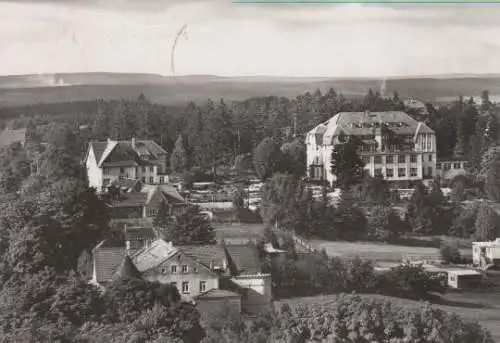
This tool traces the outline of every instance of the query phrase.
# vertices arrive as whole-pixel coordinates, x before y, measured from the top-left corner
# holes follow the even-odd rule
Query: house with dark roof
[[[156,185],[143,185],[139,184],[128,188],[112,188],[113,190],[108,193],[108,204],[112,210],[112,217],[117,219],[136,218],[144,218],[155,217],[162,202],[166,204],[169,214],[173,216],[182,214],[186,209],[188,204],[184,198],[182,197],[174,186],[168,184]],[[127,180],[123,180],[116,183],[123,183]],[[134,183],[130,181],[130,186]]]
[[[144,184],[162,184],[168,182],[168,177],[166,174],[167,156],[167,152],[155,142],[151,140],[137,140],[133,138],[130,140],[121,140],[93,141],[89,142],[85,160],[89,185],[95,188],[99,192],[104,192],[113,182],[128,179],[140,180]]]
[[[176,286],[183,300],[203,304],[199,306],[206,308],[213,304],[230,303],[232,307],[250,314],[256,314],[268,308],[271,304],[272,298],[271,275],[262,273],[259,256],[256,245],[252,242],[238,245],[226,245],[223,241],[215,245],[200,245],[176,246],[161,239],[157,239],[139,249],[128,249],[124,246],[120,248],[99,244],[94,251],[94,275],[93,282],[103,286],[120,276],[141,278],[148,280]]]
[[[341,112],[309,131],[306,137],[308,174],[311,179],[326,180],[331,183],[335,181],[336,177],[331,171],[331,157],[334,147],[351,139],[355,138],[360,142],[359,153],[370,176],[381,176],[389,181],[413,181],[425,179],[433,179],[436,175],[436,141],[435,132],[424,123],[416,120],[404,112],[400,111],[374,112]]]

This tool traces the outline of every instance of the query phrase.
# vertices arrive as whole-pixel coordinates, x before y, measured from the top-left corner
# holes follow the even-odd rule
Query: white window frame
[[[189,294],[189,282],[187,281],[183,281],[182,284],[182,293],[185,294]]]

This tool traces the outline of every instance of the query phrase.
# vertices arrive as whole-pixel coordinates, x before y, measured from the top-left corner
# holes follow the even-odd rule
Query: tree
[[[466,200],[466,195],[465,191],[466,183],[466,178],[464,177],[456,177],[452,180],[451,199],[453,201],[462,201]]]
[[[398,237],[403,230],[405,226],[399,215],[395,211],[395,210],[388,206],[383,206],[379,205],[374,208],[368,217],[368,232],[369,236],[370,236],[383,241],[390,241]]]
[[[479,206],[475,223],[475,231],[474,238],[478,240],[485,241],[493,240],[498,237],[499,229],[498,225],[500,219],[498,214],[492,209],[491,205],[483,201]]]
[[[337,184],[341,189],[346,190],[350,189],[353,186],[360,183],[363,179],[364,173],[364,164],[359,155],[358,154],[358,150],[360,143],[356,137],[347,138],[347,142],[342,143],[342,138],[339,136],[340,143],[335,145],[332,152],[331,161],[331,172],[336,176]]]
[[[96,194],[94,189],[88,187],[82,180],[68,178],[52,183],[50,188],[38,195],[36,202],[40,213],[51,217],[59,222],[61,226],[61,233],[60,241],[64,243],[64,260],[74,269],[76,269],[78,258],[83,251],[91,249],[109,233],[109,212],[107,207],[99,198]]]
[[[162,238],[167,241],[171,242],[175,245],[190,245],[194,244],[198,245],[211,244],[215,244],[215,235],[214,230],[210,223],[200,211],[198,207],[193,206],[188,208],[186,212],[174,218],[174,223],[169,224],[161,233]]]
[[[500,201],[500,149],[497,147],[492,147],[484,153],[482,160],[481,167],[481,175],[485,180],[485,190],[487,195],[490,200],[496,201]]]
[[[174,172],[181,173],[188,168],[188,162],[186,150],[184,144],[183,138],[180,133],[175,143],[175,147],[171,154],[170,161],[170,166]]]
[[[258,176],[263,180],[267,179],[279,170],[280,170],[283,158],[281,151],[277,143],[271,138],[264,138],[255,149],[253,155],[253,162],[254,168]]]
[[[159,204],[158,211],[154,217],[153,221],[153,225],[156,227],[161,228],[166,228],[171,222],[171,218],[167,204],[163,199]]]
[[[457,264],[461,262],[462,262],[462,258],[460,252],[458,248],[458,244],[453,245],[449,243],[446,243],[441,245],[440,250],[440,254],[442,258],[445,263],[450,264],[454,263]]]
[[[415,186],[412,196],[409,201],[407,205],[407,209],[406,214],[409,222],[414,232],[421,233],[424,229],[425,224],[423,216],[424,206],[424,199],[427,193],[424,185],[419,181]]]
[[[343,193],[340,201],[335,211],[333,224],[335,231],[333,238],[352,240],[359,239],[367,234],[367,220],[364,214],[354,203],[347,193]]]
[[[261,215],[265,224],[274,226],[275,224],[279,224],[283,218],[288,208],[294,203],[297,190],[299,186],[299,182],[296,177],[285,173],[276,173],[263,185],[262,196]]]
[[[237,187],[232,197],[233,207],[237,209],[241,209],[244,208],[245,200],[246,196],[246,192],[245,191],[242,187]]]
[[[4,193],[13,193],[17,191],[18,187],[18,181],[11,168],[8,168],[2,172],[0,179],[0,188],[3,194]]]
[[[353,190],[356,194],[354,196],[361,201],[368,204],[377,205],[385,205],[389,203],[391,196],[388,185],[387,181],[384,180],[382,176],[378,175],[372,177],[368,174],[366,174],[363,179],[362,183],[356,186]]]
[[[59,271],[69,270],[68,262],[65,251],[70,242],[65,242],[62,234],[63,230],[59,222],[45,215],[39,215],[25,225],[23,229],[13,234],[10,241],[10,245],[6,257],[6,261],[13,272],[21,274],[34,274],[42,270],[46,267],[51,267]]]
[[[161,304],[156,302],[153,308],[145,311],[134,321],[133,326],[134,337],[140,337],[139,342],[170,342],[174,343],[189,342],[197,343],[201,341],[205,335],[205,333],[199,322],[200,316],[197,310],[192,304],[184,303],[175,303],[166,308]]]
[[[114,321],[118,320],[122,322],[131,323],[138,319],[144,311],[152,309],[158,301],[164,306],[168,307],[172,304],[180,301],[180,296],[176,287],[166,284],[161,284],[158,282],[151,282],[139,279],[120,278],[110,283],[103,295],[106,307],[108,310],[108,316]]]
[[[94,286],[89,284],[87,281],[72,273],[68,277],[67,281],[58,287],[56,292],[52,298],[52,303],[49,312],[50,317],[57,321],[66,320],[74,325],[81,326],[87,321],[100,321],[106,312],[106,307],[98,289]]]
[[[305,175],[306,171],[307,158],[306,149],[305,145],[299,141],[294,141],[290,143],[286,143],[281,146],[281,150],[283,154],[285,168],[289,173],[297,176],[301,176]]]

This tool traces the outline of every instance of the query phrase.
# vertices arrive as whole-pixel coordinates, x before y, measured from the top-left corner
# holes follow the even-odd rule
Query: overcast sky
[[[24,0],[0,1],[0,75],[15,74],[106,71],[111,72],[137,72],[171,74],[171,52],[176,33],[187,23],[187,36],[179,39],[175,53],[175,71],[177,75],[189,74],[307,76],[384,76],[462,73],[500,73],[500,5],[459,6],[455,5],[399,5],[387,6],[365,5],[265,5],[233,4],[228,0],[60,0],[56,1]]]

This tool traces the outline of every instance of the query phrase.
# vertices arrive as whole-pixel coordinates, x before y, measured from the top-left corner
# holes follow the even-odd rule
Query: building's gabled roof
[[[142,275],[141,274],[128,255],[127,254],[118,268],[113,275],[113,280],[121,279],[123,278],[138,279],[142,279]]]
[[[140,186],[141,182],[141,181],[134,179],[129,178],[125,179],[119,180],[114,180],[111,184],[110,186],[122,189],[123,190],[129,190]]]
[[[116,208],[121,207],[142,207],[146,205],[147,201],[147,195],[146,193],[138,192],[133,192],[131,193],[121,194],[117,199],[113,200],[111,205]]]
[[[94,153],[96,159],[96,163],[99,163],[103,154],[107,148],[108,142],[90,142],[89,145],[89,150],[92,149]]]
[[[316,143],[332,144],[332,139],[341,134],[358,136],[361,135],[371,135],[383,127],[393,132],[398,135],[404,135],[413,136],[417,133],[435,133],[425,124],[417,121],[403,111],[387,111],[385,112],[340,112],[325,122],[312,129],[308,134],[309,141],[313,135]]]
[[[24,143],[26,136],[26,129],[13,130],[9,129],[6,129],[0,132],[0,148],[4,148],[9,146],[15,142]]]
[[[124,229],[125,240],[128,241],[140,241],[147,240],[152,241],[156,239],[157,237],[157,233],[154,228],[150,227],[132,227],[126,226]]]
[[[163,200],[169,204],[184,204],[186,200],[182,197],[174,186],[167,184],[163,184],[161,185],[144,185],[141,191],[147,193],[147,205],[155,207]]]
[[[201,293],[194,298],[197,299],[215,299],[234,298],[240,298],[241,294],[234,292],[226,290],[220,289],[211,289],[207,291],[202,293]]]
[[[93,251],[94,263],[94,270],[96,279],[95,281],[99,283],[112,281],[115,272],[122,262],[127,253],[125,246],[118,246],[111,244],[107,241],[103,241],[95,247]]]
[[[216,245],[192,245],[180,246],[179,248],[183,253],[204,266],[209,269],[214,268],[219,268],[225,272],[228,266],[228,261],[226,253],[223,246],[218,244]]]
[[[238,245],[226,245],[226,249],[229,256],[231,265],[236,269],[232,272],[239,275],[243,274],[245,275],[252,274],[256,274],[261,272],[261,267],[258,249],[254,243],[250,242],[249,243]]]
[[[161,239],[158,239],[149,245],[143,248],[134,253],[132,257],[132,260],[140,272],[144,272],[158,266],[175,254],[177,253],[178,249],[173,246],[171,242],[167,242]]]
[[[117,141],[108,139],[107,141],[89,142],[89,149],[93,149],[99,167],[106,166],[145,165],[152,165],[158,162],[158,158],[163,155],[166,155],[166,151],[153,141],[151,140],[123,140]],[[147,159],[142,158],[142,156],[146,155]]]

